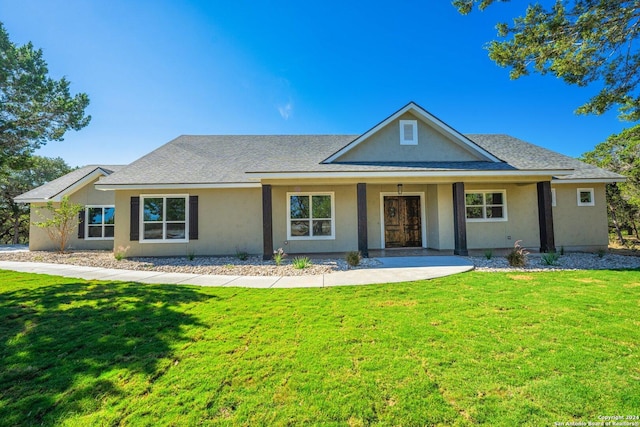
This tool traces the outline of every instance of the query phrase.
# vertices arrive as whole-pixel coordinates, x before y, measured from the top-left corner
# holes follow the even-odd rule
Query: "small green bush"
[[[597,254],[599,258],[603,258],[606,253],[606,251],[602,248],[597,251]]]
[[[248,259],[248,253],[245,251],[236,250],[236,256],[239,260],[244,261]]]
[[[125,258],[126,254],[126,253],[130,248],[130,246],[122,247],[124,246],[120,246],[115,250],[114,251],[114,258],[118,261],[120,261]]]
[[[550,252],[548,253],[542,254],[542,262],[544,265],[553,266],[558,264],[558,261],[560,257],[556,252]]]
[[[486,250],[485,249],[484,255],[487,260],[491,260],[493,256],[493,251],[490,249]]]
[[[187,254],[187,258],[189,261],[193,261],[195,258],[195,252],[193,251],[189,251]]]
[[[276,265],[280,266],[284,258],[287,254],[284,252],[283,248],[278,248],[273,254],[273,259]]]
[[[311,260],[307,257],[297,257],[292,260],[292,264],[294,268],[299,269],[304,269],[309,267],[312,265]]]
[[[348,265],[352,267],[355,267],[359,265],[362,258],[361,253],[358,251],[351,251],[346,253],[345,259]]]
[[[514,244],[514,248],[506,257],[510,266],[515,267],[525,267],[527,260],[528,251],[520,245],[521,240],[517,240]]]

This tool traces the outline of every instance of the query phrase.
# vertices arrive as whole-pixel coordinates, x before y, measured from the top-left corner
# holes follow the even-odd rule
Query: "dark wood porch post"
[[[555,246],[553,222],[552,202],[551,183],[547,181],[537,183],[538,209],[539,222],[540,240],[540,252],[555,252]]]
[[[454,227],[454,240],[455,244],[454,253],[455,255],[468,256],[467,241],[466,224],[465,195],[464,182],[457,182],[453,184],[453,205]]]
[[[262,213],[263,235],[263,260],[271,260],[273,253],[273,243],[272,220],[272,189],[270,184],[262,184]]]
[[[368,258],[368,242],[367,219],[367,212],[366,189],[366,183],[357,183],[357,211],[358,233],[358,249],[363,257]]]

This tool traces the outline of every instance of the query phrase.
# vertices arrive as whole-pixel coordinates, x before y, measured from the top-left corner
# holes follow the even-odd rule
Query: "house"
[[[59,179],[68,185],[62,192],[56,180],[15,199],[37,205],[65,193],[86,206],[73,248],[129,247],[127,256],[222,255],[244,251],[269,257],[279,246],[289,253],[321,253],[359,250],[366,256],[370,249],[420,247],[466,255],[469,249],[509,248],[519,239],[528,247],[550,252],[561,246],[568,250],[596,250],[608,246],[605,184],[625,180],[622,176],[506,135],[463,135],[412,101],[361,135],[274,135],[180,136],[125,167],[84,168]],[[31,228],[30,249],[45,249],[41,230]],[[114,219],[109,208],[115,208],[115,224],[106,224]]]
[[[125,166],[119,165],[89,165],[78,169],[18,196],[14,200],[19,203],[31,203],[30,215],[31,223],[29,234],[29,250],[52,250],[57,247],[50,240],[45,230],[36,227],[33,223],[41,221],[48,213],[44,208],[49,201],[55,205],[59,203],[64,196],[68,196],[70,201],[75,204],[80,204],[86,208],[80,212],[77,232],[70,241],[70,246],[76,249],[99,249],[108,250],[113,248],[115,202],[115,195],[111,192],[105,192],[95,189],[94,184],[102,177],[107,176]]]

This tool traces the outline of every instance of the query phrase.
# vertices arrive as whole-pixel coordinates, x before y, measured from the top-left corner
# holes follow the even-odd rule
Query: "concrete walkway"
[[[155,271],[143,271],[112,269],[47,263],[0,261],[0,269],[24,272],[48,274],[72,278],[105,280],[130,281],[154,284],[188,284],[192,285],[258,288],[293,288],[359,285],[402,282],[437,278],[472,270],[474,266],[465,258],[453,256],[419,256],[417,257],[399,257],[377,258],[382,264],[376,268],[351,270],[319,275],[297,276],[243,276],[209,275],[182,273],[167,273]]]

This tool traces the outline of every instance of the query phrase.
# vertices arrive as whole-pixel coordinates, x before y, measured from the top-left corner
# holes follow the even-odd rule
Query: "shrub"
[[[297,257],[292,260],[292,264],[294,268],[299,269],[304,269],[311,266],[312,265],[311,260],[307,257]]]
[[[525,267],[527,260],[528,251],[520,245],[521,240],[517,240],[514,244],[514,248],[506,257],[510,266],[515,267]]]
[[[597,252],[597,254],[599,258],[603,258],[606,253],[606,251],[604,249],[600,248]]]
[[[564,246],[561,246],[560,251],[560,255],[564,255],[565,254],[565,250]]]
[[[236,256],[239,260],[244,261],[248,259],[248,253],[245,251],[236,250]]]
[[[114,258],[118,261],[120,261],[125,258],[126,253],[130,248],[130,246],[122,247],[124,246],[120,246],[115,250],[114,251]]]
[[[36,226],[45,230],[50,239],[56,246],[59,253],[65,253],[67,246],[72,234],[78,225],[78,213],[83,210],[83,205],[72,203],[66,194],[61,200],[57,207],[50,200],[45,207],[47,213],[43,214],[37,210],[36,213],[41,217],[42,221],[32,223]]]
[[[485,250],[484,255],[487,260],[491,260],[493,256],[493,252],[490,248],[489,250]]]
[[[195,251],[189,251],[187,254],[187,258],[189,261],[193,261],[195,258]]]
[[[542,255],[542,264],[550,266],[557,265],[560,256],[555,252],[550,252]]]
[[[284,252],[283,248],[278,248],[275,252],[274,250],[273,257],[274,261],[277,266],[280,266],[284,258],[287,254]]]
[[[352,267],[355,267],[359,265],[362,257],[360,252],[358,251],[351,251],[346,253],[345,259],[348,265]]]

